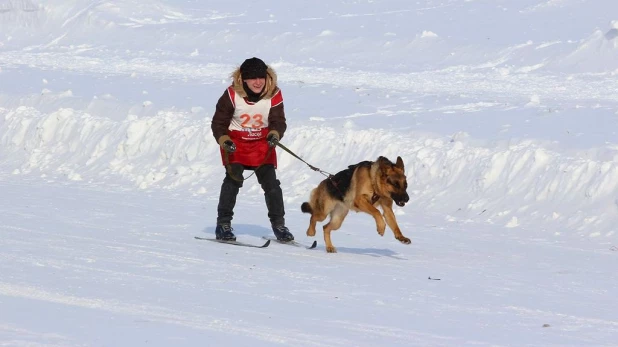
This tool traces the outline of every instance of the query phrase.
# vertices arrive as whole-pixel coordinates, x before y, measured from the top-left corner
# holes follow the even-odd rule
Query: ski
[[[219,240],[215,238],[210,238],[195,236],[195,239],[200,240],[205,240],[214,242],[221,243],[238,246],[257,248],[265,248],[269,246],[270,242],[270,240],[266,240],[268,241],[262,245],[247,243],[239,241],[233,241]]]
[[[268,241],[273,241],[282,244],[289,245],[297,247],[302,247],[308,249],[315,249],[317,246],[317,242],[315,239],[311,245],[306,245],[296,241],[281,241],[275,238],[276,237],[267,236],[263,236],[263,240],[264,239]]]

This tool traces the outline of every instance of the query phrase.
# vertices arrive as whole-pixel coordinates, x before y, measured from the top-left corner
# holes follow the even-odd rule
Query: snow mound
[[[555,67],[573,72],[604,73],[613,71],[618,69],[618,28],[616,28],[616,22],[614,22],[609,30],[597,30],[591,35],[580,43],[575,50],[562,57],[557,59],[555,63]]]

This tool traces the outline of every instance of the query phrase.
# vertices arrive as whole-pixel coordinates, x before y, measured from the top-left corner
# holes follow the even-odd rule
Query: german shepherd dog
[[[316,235],[316,222],[323,222],[329,214],[331,219],[323,228],[326,251],[335,254],[336,250],[331,241],[331,231],[339,229],[349,210],[368,213],[375,219],[378,234],[383,237],[387,223],[393,232],[396,239],[405,244],[411,244],[410,240],[401,233],[392,209],[393,202],[402,207],[409,201],[409,196],[406,191],[407,185],[403,160],[399,156],[395,164],[381,155],[376,161],[363,161],[325,179],[315,188],[311,191],[310,200],[301,205],[302,212],[312,214],[306,234],[312,237]],[[383,216],[377,208],[381,207],[383,211]]]

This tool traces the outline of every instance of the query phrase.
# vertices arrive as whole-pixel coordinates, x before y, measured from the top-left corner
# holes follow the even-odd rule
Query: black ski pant
[[[217,224],[231,223],[234,213],[234,209],[238,193],[243,184],[243,173],[245,169],[250,170],[254,170],[259,184],[263,190],[266,204],[270,221],[273,226],[284,225],[285,223],[284,215],[285,215],[282,191],[279,180],[277,179],[274,165],[270,164],[261,165],[257,169],[246,167],[240,164],[234,163],[229,165],[233,178],[226,169],[226,174],[221,187],[217,212],[218,210]]]

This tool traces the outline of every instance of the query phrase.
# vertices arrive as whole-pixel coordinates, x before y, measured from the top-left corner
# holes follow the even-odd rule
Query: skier
[[[263,190],[269,217],[273,232],[278,240],[288,242],[294,240],[294,236],[285,225],[283,196],[281,187],[275,171],[277,163],[275,147],[284,134],[287,127],[281,90],[277,87],[277,74],[259,58],[254,57],[245,60],[232,74],[232,83],[218,100],[211,124],[212,133],[219,145],[223,163],[226,168],[226,173],[221,187],[217,211],[216,240],[236,241],[231,225],[238,192],[243,185],[243,170],[253,170]]]

